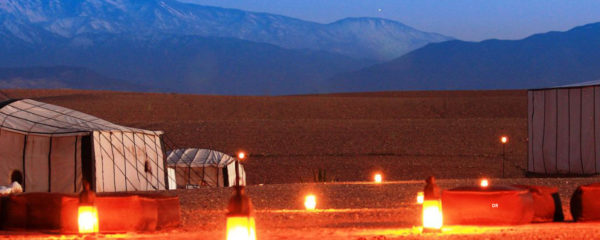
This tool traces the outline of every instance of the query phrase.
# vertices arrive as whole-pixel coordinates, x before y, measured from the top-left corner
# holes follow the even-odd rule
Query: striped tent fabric
[[[237,160],[231,156],[218,151],[207,149],[188,148],[186,149],[176,149],[167,153],[167,162],[169,167],[176,169],[177,185],[182,188],[187,187],[205,186],[222,187],[235,186],[236,173],[235,166]],[[244,167],[239,163],[238,173],[240,177],[240,185],[245,185],[246,181]]]
[[[16,171],[21,172],[24,177],[23,187],[26,192],[59,192],[70,193],[82,191],[82,181],[88,181],[97,192],[144,191],[165,190],[167,186],[164,153],[160,131],[153,131],[121,126],[85,113],[62,107],[29,99],[13,100],[0,103],[0,159],[4,162],[0,166],[0,175],[7,176]],[[0,176],[0,185],[7,185],[6,178]]]

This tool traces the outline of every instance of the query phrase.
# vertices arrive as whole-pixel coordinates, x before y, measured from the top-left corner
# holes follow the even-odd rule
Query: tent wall
[[[78,192],[81,188],[82,171],[81,170],[81,147],[80,136],[54,137],[22,134],[0,129],[0,159],[2,159],[2,164],[0,164],[0,185],[6,185],[10,184],[10,174],[16,170],[21,171],[24,177],[24,182],[23,187],[26,192],[54,192],[69,193]]]
[[[528,92],[528,130],[529,138],[528,171],[533,173],[553,175],[561,174],[570,175],[588,175],[600,173],[600,86],[588,86],[586,87],[554,89],[532,90]]]
[[[143,191],[166,190],[164,159],[161,144],[160,136],[141,133],[137,133],[114,131],[95,131],[93,134],[93,140],[96,179],[95,186],[97,192],[134,191]]]
[[[177,188],[185,188],[187,184],[199,186],[226,187],[234,186],[236,177],[235,172],[235,164],[230,164],[223,168],[213,166],[197,167],[183,167],[180,165],[170,167],[175,167]],[[246,185],[245,176],[245,172],[243,167],[240,163],[240,185]]]

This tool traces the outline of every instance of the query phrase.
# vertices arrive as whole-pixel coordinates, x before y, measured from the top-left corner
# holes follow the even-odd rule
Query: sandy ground
[[[566,222],[533,224],[514,226],[445,226],[442,233],[430,233],[424,234],[420,232],[420,206],[415,203],[416,192],[423,187],[422,181],[399,181],[376,184],[365,182],[323,183],[315,184],[278,184],[249,186],[247,190],[253,201],[259,239],[353,239],[357,240],[404,239],[600,239],[600,223],[573,223],[569,210],[569,199],[577,186],[594,182],[600,182],[600,178],[524,178],[522,179],[490,179],[491,184],[522,184],[558,186]],[[233,189],[219,188],[202,188],[190,190],[179,190],[172,192],[180,196],[182,219],[182,226],[177,229],[153,233],[129,233],[97,236],[98,238],[169,239],[224,239],[225,217],[225,207]],[[37,233],[27,234],[5,232],[3,237],[16,238],[76,239],[80,236]],[[438,184],[443,188],[477,184],[477,179],[441,179]],[[316,211],[307,211],[303,209],[303,197],[309,193],[316,194],[318,202]]]
[[[194,147],[215,149],[232,154],[239,150],[246,150],[251,155],[244,164],[248,174],[248,192],[254,202],[258,239],[305,239],[309,240],[336,239],[372,240],[389,239],[600,239],[600,223],[570,223],[569,202],[570,196],[578,185],[599,182],[600,178],[525,178],[527,155],[527,108],[526,91],[446,91],[367,93],[302,96],[261,97],[205,96],[194,95],[65,90],[1,90],[0,95],[9,98],[30,98],[75,109],[124,125],[165,131],[168,147]],[[567,222],[506,226],[446,226],[441,234],[420,234],[420,206],[415,204],[416,192],[423,188],[422,179],[430,175],[436,175],[442,188],[477,184],[477,177],[491,177],[492,184],[521,184],[558,186]],[[191,190],[176,190],[181,202],[182,226],[174,230],[151,233],[129,233],[94,236],[98,238],[155,239],[224,239],[225,207],[233,189],[202,188]],[[0,237],[15,239],[75,239],[92,237],[43,233],[1,232]],[[319,210],[309,212],[302,209],[303,196],[310,192],[317,196]],[[506,149],[505,179],[501,179],[502,148],[498,140],[503,133],[511,137]],[[375,171],[381,171],[388,182],[378,185],[366,182]],[[326,170],[329,183],[314,183],[313,174],[317,169]]]

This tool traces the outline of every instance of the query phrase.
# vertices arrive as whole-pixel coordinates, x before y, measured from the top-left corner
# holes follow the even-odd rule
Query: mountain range
[[[573,28],[565,32],[550,32],[542,34],[536,34],[521,40],[488,40],[480,42],[468,42],[456,40],[430,44],[391,61],[379,64],[349,73],[341,74],[332,79],[330,89],[334,91],[371,91],[394,90],[445,90],[468,89],[514,89],[551,87],[600,79],[600,22]]]
[[[384,19],[364,18],[345,19],[329,24],[322,24],[276,15],[188,4],[172,0],[69,0],[0,0],[0,53],[0,67],[37,67],[70,66],[87,69],[112,79],[123,79],[133,84],[163,91],[190,93],[221,94],[291,94],[327,92],[326,80],[340,73],[359,69],[400,55],[434,41],[442,41],[451,39],[438,34],[421,32],[400,23]],[[81,86],[64,83],[76,89]]]
[[[439,34],[420,31],[395,21],[375,18],[349,18],[326,24],[311,22],[278,15],[204,6],[169,0],[0,0],[0,87],[21,88],[73,88],[239,95],[269,95],[404,90],[501,89],[512,89],[546,87],[600,79],[600,23],[586,25],[563,32],[551,32],[533,35],[521,40],[489,40],[478,42],[459,41]]]

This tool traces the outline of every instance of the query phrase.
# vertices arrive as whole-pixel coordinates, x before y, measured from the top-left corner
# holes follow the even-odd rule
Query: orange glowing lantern
[[[83,205],[78,207],[78,227],[79,233],[96,233],[99,231],[98,220],[98,215],[96,206],[88,205]]]
[[[431,176],[426,179],[426,185],[423,192],[424,198],[422,208],[423,232],[440,232],[443,224],[442,206],[441,199],[441,192],[440,188],[436,185],[435,177]]]
[[[226,240],[256,240],[255,221],[251,213],[252,209],[252,205],[249,197],[245,193],[243,186],[236,186],[234,195],[229,202],[226,223]]]
[[[483,188],[485,188],[489,186],[489,183],[487,179],[482,179],[480,182],[480,186]]]
[[[317,202],[316,201],[316,196],[311,194],[312,195],[308,195],[305,197],[305,201],[304,203],[306,210],[315,210]]]
[[[417,204],[423,204],[424,200],[424,192],[420,191],[422,192],[418,192],[417,197]]]
[[[506,136],[501,136],[501,139],[500,140],[502,144],[506,144],[508,141],[508,137]]]
[[[423,230],[426,231],[440,231],[443,224],[443,219],[441,202],[438,198],[434,200],[423,200]]]
[[[256,240],[255,226],[255,222],[253,217],[245,216],[231,216],[227,218],[227,240]]]
[[[239,152],[238,154],[238,158],[239,160],[243,160],[246,156],[247,155],[243,152]]]
[[[381,183],[382,181],[382,174],[378,173],[374,175],[374,182],[377,183]]]
[[[86,180],[83,183],[84,190],[79,194],[78,221],[78,229],[79,233],[85,234],[92,233],[99,233],[99,228],[98,213],[97,208],[94,203],[95,201],[95,192],[90,189],[90,185]]]

